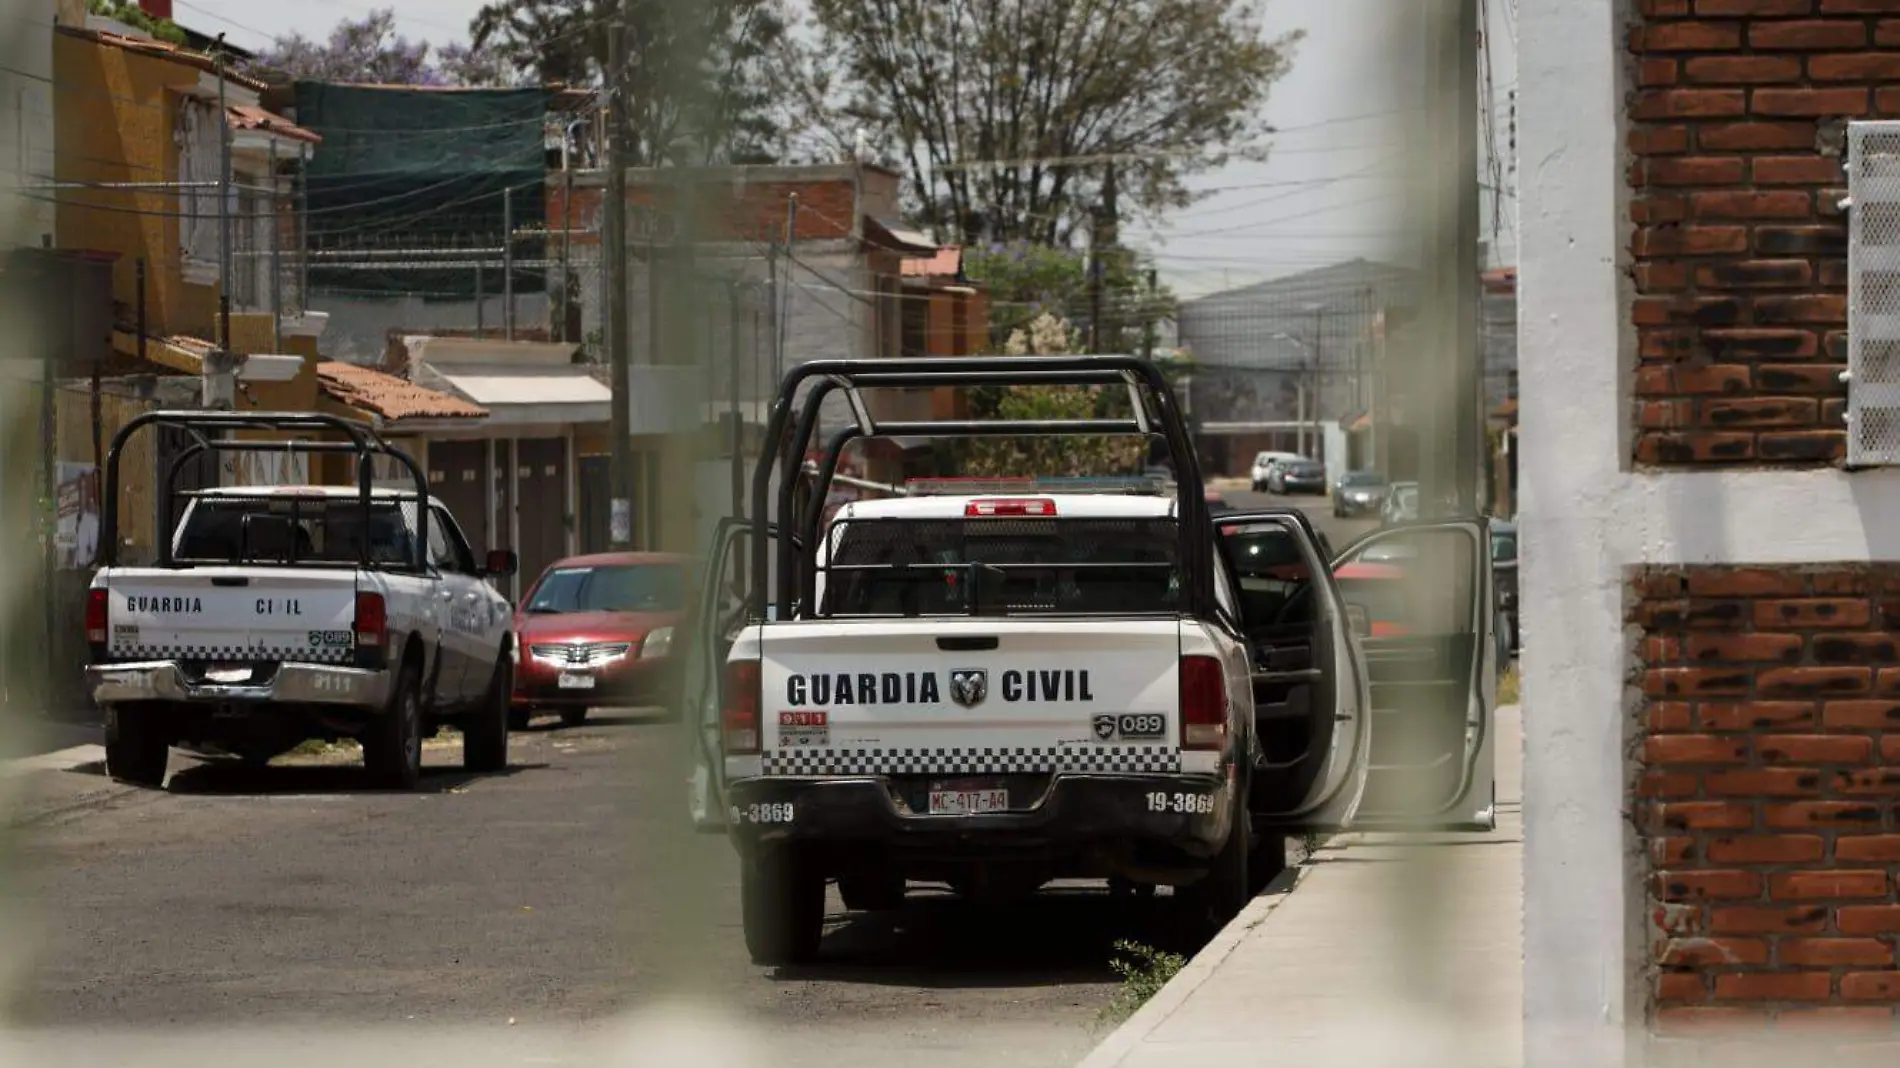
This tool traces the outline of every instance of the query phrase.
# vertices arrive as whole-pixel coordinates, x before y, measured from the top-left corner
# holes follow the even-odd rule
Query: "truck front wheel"
[[[817,956],[823,928],[825,881],[795,850],[785,847],[767,847],[748,852],[741,864],[741,893],[745,942],[752,961],[757,965],[780,966],[809,962]]]
[[[127,717],[118,707],[107,710],[105,747],[107,772],[112,779],[131,785],[153,788],[161,787],[165,777],[169,755],[169,739],[164,732],[162,723],[147,711]]]
[[[463,724],[463,761],[465,770],[478,773],[498,772],[506,769],[508,760],[508,739],[512,689],[512,664],[505,656],[496,665],[488,688],[480,705]]]

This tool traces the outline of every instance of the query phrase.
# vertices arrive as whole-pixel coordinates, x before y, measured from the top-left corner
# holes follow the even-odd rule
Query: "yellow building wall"
[[[193,67],[63,34],[54,34],[54,72],[60,91],[52,95],[60,146],[54,172],[61,182],[176,181],[179,151],[173,140],[178,120],[178,91],[197,85],[200,72]],[[186,284],[182,273],[179,213],[186,203],[174,190],[62,190],[56,212],[56,242],[60,248],[117,252],[120,258],[113,268],[114,296],[127,310],[137,306],[136,262],[146,260],[148,332],[157,335],[188,335],[213,339],[219,288]]]

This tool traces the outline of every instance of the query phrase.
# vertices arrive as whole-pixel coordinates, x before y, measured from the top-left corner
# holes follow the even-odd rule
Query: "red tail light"
[[[1207,656],[1185,656],[1179,662],[1179,682],[1182,747],[1187,750],[1221,750],[1226,742],[1227,700],[1224,666],[1218,658]]]
[[[380,649],[385,646],[387,635],[387,612],[385,599],[381,594],[372,592],[357,592],[355,606],[355,640],[359,649],[369,648]]]
[[[87,641],[92,644],[102,645],[108,641],[109,623],[109,592],[103,588],[93,588],[88,590],[85,619]]]
[[[731,755],[750,755],[760,752],[761,668],[757,660],[740,660],[727,663],[722,686],[722,732],[724,751]]]
[[[973,500],[966,504],[965,517],[1054,517],[1057,513],[1055,501],[1047,498],[1012,498],[1008,499]]]

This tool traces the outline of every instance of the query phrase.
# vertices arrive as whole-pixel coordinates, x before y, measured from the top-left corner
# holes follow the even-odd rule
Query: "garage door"
[[[560,438],[522,439],[517,442],[518,548],[524,590],[547,567],[567,555],[566,465],[566,441]]]
[[[432,492],[446,504],[471,545],[478,554],[491,547],[486,479],[487,463],[487,445],[485,441],[438,441],[430,442],[428,449],[429,475]]]

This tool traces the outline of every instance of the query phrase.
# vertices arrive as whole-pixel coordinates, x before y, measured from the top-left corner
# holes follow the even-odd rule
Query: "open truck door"
[[[1342,830],[1354,824],[1367,785],[1370,760],[1369,681],[1363,656],[1354,637],[1354,622],[1333,582],[1323,538],[1301,511],[1283,509],[1217,517],[1213,522],[1223,583],[1229,592],[1220,599],[1250,657],[1255,735],[1250,807],[1255,831],[1291,835]]]
[[[745,576],[757,527],[745,518],[722,518],[714,532],[699,593],[698,610],[693,616],[695,630],[686,653],[683,682],[679,696],[690,749],[689,805],[695,829],[705,833],[724,833],[727,828],[723,756],[720,747],[720,682],[728,652],[748,619],[748,590]],[[777,538],[777,527],[767,526],[767,538]]]
[[[1494,721],[1499,664],[1491,537],[1483,518],[1408,523],[1380,530],[1352,544],[1332,562],[1334,583],[1350,612],[1368,621],[1358,641],[1369,676],[1372,749],[1366,795],[1356,823],[1361,828],[1489,831],[1496,827]]]

